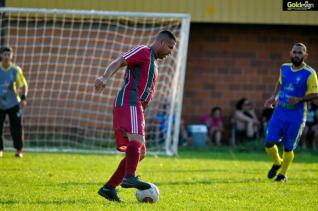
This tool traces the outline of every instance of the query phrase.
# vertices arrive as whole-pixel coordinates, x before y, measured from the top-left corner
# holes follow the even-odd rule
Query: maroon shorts
[[[143,109],[141,105],[140,106],[136,105],[137,106],[123,105],[125,106],[118,107],[114,107],[113,112],[113,128],[115,136],[116,142],[116,146],[119,151],[125,151],[127,146],[129,142],[127,137],[127,133],[134,134],[144,135],[144,131],[145,123],[144,118]]]

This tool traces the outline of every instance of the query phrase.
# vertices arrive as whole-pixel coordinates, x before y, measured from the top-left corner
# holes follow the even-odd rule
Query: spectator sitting
[[[208,129],[209,137],[213,144],[214,141],[216,145],[219,146],[221,145],[222,134],[223,128],[223,123],[222,110],[221,108],[217,106],[212,108],[211,111],[210,115],[206,115],[202,117],[201,116],[200,122],[203,124],[207,125]]]
[[[251,139],[255,138],[258,134],[260,123],[256,115],[251,103],[245,97],[237,102],[233,122],[234,120],[234,126],[236,130],[236,133],[240,133],[241,134],[249,139]]]
[[[303,148],[309,148],[314,149],[317,147],[316,146],[315,142],[318,136],[318,123],[317,119],[318,115],[318,106],[313,102],[311,102],[307,104],[307,117],[305,127],[303,132],[302,139],[301,138]]]
[[[163,111],[156,114],[156,120],[158,124],[159,122],[159,144],[163,144],[166,140],[168,131],[169,123],[169,116],[166,114],[167,106],[165,103],[163,106]],[[180,146],[186,146],[188,143],[188,135],[186,129],[185,129],[183,120],[181,118],[180,122],[179,135],[179,142],[178,142]],[[172,130],[173,130],[174,129],[175,121],[175,115],[173,115],[172,118],[172,125],[171,123]],[[173,134],[173,132],[175,131],[172,131],[172,136]]]
[[[163,111],[156,114],[156,119],[159,124],[159,144],[163,144],[166,138],[166,137],[168,130],[169,122],[169,118],[166,113],[167,106],[165,103],[163,106]],[[174,115],[173,117],[173,122],[174,120]]]

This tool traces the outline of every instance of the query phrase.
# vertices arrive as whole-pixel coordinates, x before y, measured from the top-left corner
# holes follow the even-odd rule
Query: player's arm
[[[317,99],[318,99],[318,93],[311,93],[313,94],[309,94],[301,98],[300,97],[300,102],[304,102],[311,101]]]
[[[28,92],[28,85],[23,73],[22,69],[18,67],[17,69],[17,73],[16,80],[15,80],[18,90],[18,94],[20,95],[21,101],[21,105],[23,109],[26,105],[26,100]]]
[[[277,98],[279,91],[281,87],[282,81],[281,74],[281,70],[280,73],[278,81],[276,83],[274,91],[270,98],[267,99],[264,104],[264,107],[271,108],[275,107],[274,106],[277,102]]]
[[[106,85],[107,80],[114,74],[122,67],[127,66],[127,63],[125,59],[121,56],[120,56],[117,58],[107,66],[105,71],[102,76],[98,77],[95,82],[95,88],[97,91],[101,91]]]
[[[296,104],[300,102],[304,102],[311,101],[317,99],[318,99],[318,85],[317,76],[315,71],[314,70],[308,78],[307,81],[307,89],[306,93],[304,97],[290,97],[288,100],[288,102],[292,104]]]

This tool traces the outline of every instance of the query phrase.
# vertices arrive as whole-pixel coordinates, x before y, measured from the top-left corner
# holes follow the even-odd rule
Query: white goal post
[[[112,105],[114,97],[123,84],[124,70],[120,70],[113,76],[111,81],[102,93],[94,92],[94,82],[97,76],[103,73],[106,67],[113,59],[136,45],[149,44],[160,30],[169,30],[175,33],[177,38],[177,47],[169,58],[164,61],[159,61],[159,74],[153,100],[145,111],[147,148],[149,152],[173,155],[177,154],[182,104],[184,80],[185,76],[190,22],[190,16],[186,14],[123,12],[82,10],[36,9],[26,8],[0,8],[0,36],[1,46],[11,46],[14,51],[14,62],[22,68],[29,85],[28,105],[23,112],[24,138],[24,149],[41,151],[84,152],[115,152],[112,128]],[[13,147],[7,121],[4,128],[5,147]]]

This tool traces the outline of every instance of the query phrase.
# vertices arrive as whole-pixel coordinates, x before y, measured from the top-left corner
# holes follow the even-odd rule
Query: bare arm
[[[244,115],[242,111],[235,111],[235,119],[239,121],[246,122],[253,122],[255,121],[251,118],[245,115]]]
[[[269,108],[273,108],[277,101],[277,96],[281,87],[281,85],[279,81],[276,82],[278,83],[276,83],[274,91],[271,97],[265,101],[264,106],[265,107]]]
[[[311,101],[317,99],[318,99],[318,94],[314,93],[312,94],[310,94],[305,96],[300,99],[300,101],[304,102]]]
[[[22,95],[27,96],[28,92],[28,86],[26,85],[20,88],[19,89],[20,95],[22,96],[24,96]]]
[[[292,97],[288,98],[288,102],[291,104],[293,104],[293,105],[298,103],[300,102],[304,102],[311,101],[317,99],[318,99],[318,94],[314,93],[313,94],[309,94],[303,97]]]
[[[250,112],[253,117],[254,122],[258,124],[260,123],[258,118],[254,109],[253,108]]]
[[[127,63],[125,59],[121,56],[117,58],[107,66],[105,71],[102,76],[98,77],[95,82],[95,88],[97,91],[101,91],[106,85],[106,83],[112,75],[116,73],[121,67],[127,66]]]
[[[26,107],[27,103],[28,85],[23,73],[22,69],[21,68],[17,66],[17,73],[15,81],[15,84],[18,91],[18,93],[21,99],[20,104],[21,108],[24,109]]]
[[[104,78],[107,80],[114,74],[122,67],[127,65],[127,63],[125,59],[121,56],[117,58],[112,62],[108,65],[105,71],[102,76]]]
[[[274,91],[272,97],[276,98],[276,97],[278,94],[281,87],[281,85],[278,80],[277,83],[276,83]]]
[[[19,88],[19,93],[21,97],[21,100],[20,105],[23,110],[26,106],[27,104],[26,98],[28,93],[28,86],[26,83],[24,86]]]

